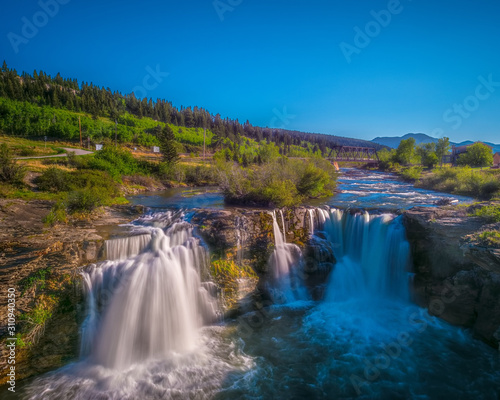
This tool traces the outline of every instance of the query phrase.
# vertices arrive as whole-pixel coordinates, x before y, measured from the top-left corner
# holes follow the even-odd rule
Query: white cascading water
[[[309,234],[312,235],[314,234],[315,229],[314,216],[315,210],[313,209],[309,209],[308,208],[307,213],[309,220]]]
[[[278,303],[285,303],[305,298],[305,291],[300,282],[298,275],[300,272],[299,264],[302,256],[300,249],[297,245],[286,243],[284,218],[280,209],[279,211],[283,228],[283,233],[282,233],[277,220],[276,210],[271,213],[273,221],[273,232],[275,240],[275,248],[270,258],[269,263],[271,271],[271,284],[270,291],[273,302]]]
[[[217,305],[216,300],[201,282],[199,269],[206,263],[205,250],[192,235],[192,226],[185,222],[171,222],[170,227],[164,232],[161,228],[149,227],[150,234],[122,239],[120,243],[115,240],[109,248],[118,245],[125,253],[136,246],[125,242],[150,237],[150,241],[142,252],[133,257],[118,256],[116,260],[90,266],[83,274],[87,295],[87,317],[82,327],[82,356],[89,356],[91,361],[109,368],[123,369],[135,363],[151,358],[161,358],[173,352],[184,352],[194,349],[198,330],[204,323],[216,321],[217,317]]]
[[[144,235],[139,235],[130,237],[115,239],[108,240],[105,242],[106,258],[108,260],[123,260],[135,256],[145,249],[151,240],[151,234],[146,234]]]
[[[334,246],[334,250],[337,261],[331,277],[331,282],[329,286],[329,300],[341,300],[368,295],[389,296],[395,296],[408,299],[408,285],[409,245],[405,237],[405,230],[399,219],[389,214],[371,215],[367,212],[353,214],[335,209],[316,209],[319,229],[324,231]]]

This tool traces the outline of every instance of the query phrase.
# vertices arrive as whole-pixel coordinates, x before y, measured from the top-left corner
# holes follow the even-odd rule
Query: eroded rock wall
[[[500,348],[500,249],[494,248],[469,240],[472,234],[486,230],[500,230],[500,224],[487,225],[481,218],[467,216],[467,208],[448,207],[440,208],[416,207],[404,213],[404,218],[408,239],[411,244],[414,268],[414,301],[421,306],[429,309],[430,313],[440,317],[454,325],[470,328],[475,336],[496,348]]]

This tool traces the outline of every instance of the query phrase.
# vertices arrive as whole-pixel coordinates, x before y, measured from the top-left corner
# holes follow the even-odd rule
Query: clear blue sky
[[[11,68],[32,73],[35,69],[101,85],[126,93],[143,84],[147,66],[170,74],[159,82],[148,79],[147,97],[169,99],[175,106],[202,106],[212,112],[261,126],[274,126],[367,139],[417,132],[450,137],[454,142],[468,139],[500,142],[500,1],[424,0],[378,1],[294,0],[145,0],[141,1],[113,0],[61,0],[57,11],[50,0],[52,16],[47,17],[38,1],[4,1],[0,18],[0,58],[5,59]],[[25,20],[38,22],[38,32],[22,31]],[[355,46],[356,26],[366,36],[361,48]],[[382,25],[371,11],[382,11],[386,18]]]

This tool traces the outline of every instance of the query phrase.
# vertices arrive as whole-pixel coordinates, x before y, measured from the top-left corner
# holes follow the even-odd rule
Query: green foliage
[[[67,221],[66,204],[62,201],[58,201],[52,208],[47,216],[43,220],[42,222],[47,225],[50,226],[56,225],[58,223],[66,223]]]
[[[26,343],[23,338],[22,336],[23,335],[19,333],[17,334],[16,335],[16,347],[20,348],[24,348],[27,346],[31,345],[31,342]]]
[[[493,246],[497,247],[500,246],[500,232],[498,231],[484,231],[477,235],[477,238],[484,243],[489,246]]]
[[[448,137],[444,137],[437,140],[439,141],[436,143],[435,152],[439,163],[442,164],[442,160],[445,155],[447,154],[450,149],[450,142]]]
[[[184,180],[181,182],[191,185],[199,186],[206,185],[216,184],[216,179],[213,168],[210,166],[201,165],[193,166],[188,165],[184,167]]]
[[[309,162],[301,173],[297,186],[298,193],[303,196],[310,197],[315,197],[320,196],[325,194],[325,189],[330,182],[331,177],[329,176],[328,172],[323,169],[317,167],[311,162]]]
[[[22,314],[20,317],[20,320],[28,320],[33,323],[37,325],[44,325],[48,319],[52,316],[52,310],[48,307],[46,307],[43,303],[39,303],[32,311],[26,314]]]
[[[487,171],[482,171],[474,170],[469,167],[455,167],[451,168],[445,168],[437,169],[431,174],[427,176],[420,181],[419,186],[422,187],[439,191],[453,193],[488,200],[500,194],[500,180],[498,176]]]
[[[36,271],[20,281],[19,286],[21,290],[21,297],[31,288],[36,285],[38,289],[43,290],[45,289],[47,275],[48,276],[51,272],[50,266],[49,268],[41,269]]]
[[[322,159],[306,162],[299,160],[290,160],[281,158],[271,162],[242,169],[231,162],[220,161],[216,168],[218,175],[219,185],[225,196],[226,203],[235,204],[246,204],[266,206],[289,206],[301,203],[305,198],[331,195],[331,191],[335,186],[336,173],[330,163]]]
[[[234,279],[246,277],[256,277],[255,272],[250,268],[246,267],[240,267],[232,260],[216,260],[211,263],[211,275],[217,278],[223,277],[226,279]]]
[[[71,186],[72,177],[70,173],[66,171],[56,167],[50,167],[42,173],[42,175],[37,178],[38,188],[43,191],[54,192],[69,191]]]
[[[401,172],[401,176],[405,181],[412,182],[418,181],[420,179],[422,171],[422,167],[416,166],[417,167],[412,167],[404,168]]]
[[[158,137],[160,144],[160,148],[164,162],[168,164],[172,165],[177,163],[179,159],[176,148],[175,143],[175,138],[173,130],[170,126],[166,125],[162,130]]]
[[[500,205],[487,205],[489,206],[484,206],[475,210],[472,215],[475,216],[480,217],[491,223],[500,222]]]
[[[88,164],[89,168],[108,172],[116,181],[121,181],[121,176],[126,175],[131,175],[139,173],[144,173],[146,174],[150,172],[151,166],[147,163],[141,163],[139,160],[135,159],[129,151],[124,149],[109,146],[95,154],[93,158],[89,160]]]
[[[93,211],[97,208],[105,204],[105,195],[96,188],[85,189],[77,190],[70,192],[68,198],[67,202],[67,206],[68,210],[72,213],[88,213]]]
[[[7,183],[16,184],[21,184],[26,172],[23,166],[18,164],[16,160],[13,158],[10,150],[6,143],[0,144],[0,181]]]
[[[436,145],[433,143],[426,143],[416,147],[416,154],[420,157],[422,165],[430,169],[434,168],[438,164],[439,160],[436,151]]]
[[[411,164],[414,156],[415,150],[415,144],[416,142],[414,138],[410,137],[410,138],[401,141],[396,151],[395,157],[394,161],[402,165],[407,165]]]
[[[491,149],[483,143],[478,142],[472,145],[467,148],[467,152],[460,155],[458,159],[458,164],[462,166],[481,167],[491,166],[493,163],[493,155]]]

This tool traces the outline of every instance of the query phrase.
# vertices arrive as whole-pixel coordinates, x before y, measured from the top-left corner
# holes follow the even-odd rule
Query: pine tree
[[[169,125],[165,125],[165,126],[158,137],[160,144],[160,149],[163,156],[163,161],[170,165],[173,165],[177,163],[179,158],[177,152],[175,144],[175,138],[173,130],[171,129]]]

